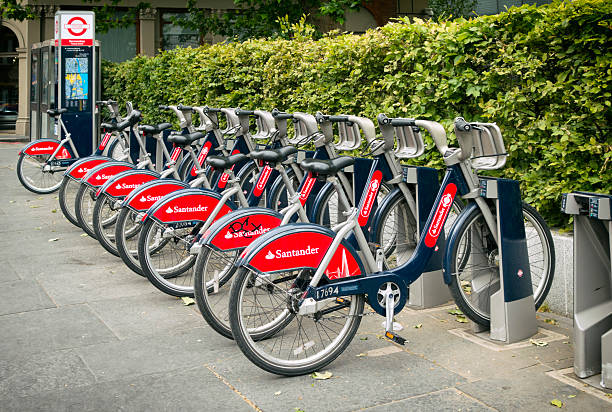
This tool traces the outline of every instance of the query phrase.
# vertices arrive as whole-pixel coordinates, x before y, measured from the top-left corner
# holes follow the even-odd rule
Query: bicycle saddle
[[[56,117],[62,114],[63,113],[67,112],[67,108],[61,108],[59,109],[49,109],[46,111],[49,116]]]
[[[258,151],[252,151],[249,156],[253,159],[260,160],[270,163],[277,163],[285,161],[291,155],[297,153],[297,148],[291,146],[287,146],[279,149],[264,150]]]
[[[207,157],[206,162],[208,164],[214,169],[219,170],[226,170],[231,168],[232,166],[241,161],[247,159],[247,155],[240,153],[236,153],[238,154],[231,155],[227,157],[219,156],[212,155]]]
[[[169,123],[164,122],[159,124],[155,126],[151,125],[145,125],[139,126],[139,130],[140,130],[146,134],[151,135],[156,135],[167,129],[173,126]]]
[[[188,146],[193,142],[205,136],[200,132],[195,132],[190,134],[185,135],[181,134],[174,134],[169,136],[167,140],[172,143],[180,147]]]
[[[344,168],[354,163],[354,158],[345,156],[330,160],[324,160],[309,158],[305,159],[300,163],[300,167],[304,170],[311,173],[321,175],[333,175]]]

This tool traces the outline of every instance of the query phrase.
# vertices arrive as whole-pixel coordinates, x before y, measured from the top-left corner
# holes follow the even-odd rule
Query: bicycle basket
[[[471,159],[472,167],[476,170],[492,170],[501,168],[506,164],[507,154],[501,132],[498,126],[494,123],[483,123],[475,122],[470,124],[472,128],[468,136],[464,137],[462,133],[457,135],[461,150],[465,153],[471,153]]]
[[[270,139],[276,131],[275,126],[275,122],[274,118],[270,112],[261,110],[255,110],[256,120],[255,118],[256,124],[257,132],[250,137],[256,141],[266,140],[266,141]]]
[[[361,135],[360,128],[358,122],[354,121],[347,122],[338,122],[338,132],[339,138],[338,142],[335,142],[334,145],[335,149],[339,151],[350,151],[358,149],[361,145],[362,140]],[[352,118],[354,116],[349,116]]]

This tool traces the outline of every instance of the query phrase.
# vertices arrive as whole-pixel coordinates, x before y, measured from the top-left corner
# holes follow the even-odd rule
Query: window
[[[200,35],[194,30],[181,27],[172,23],[171,18],[174,16],[185,16],[187,13],[173,12],[162,12],[161,17],[162,50],[170,50],[179,47],[191,47],[195,48],[200,46]]]

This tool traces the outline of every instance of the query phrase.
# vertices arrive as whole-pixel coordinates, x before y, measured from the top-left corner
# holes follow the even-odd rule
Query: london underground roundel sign
[[[93,45],[94,35],[94,16],[91,14],[61,14],[60,29],[61,46],[89,46]]]

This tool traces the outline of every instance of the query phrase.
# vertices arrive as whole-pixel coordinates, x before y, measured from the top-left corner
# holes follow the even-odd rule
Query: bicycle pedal
[[[385,337],[391,341],[403,346],[406,342],[406,339],[392,332],[388,331],[385,332]]]

